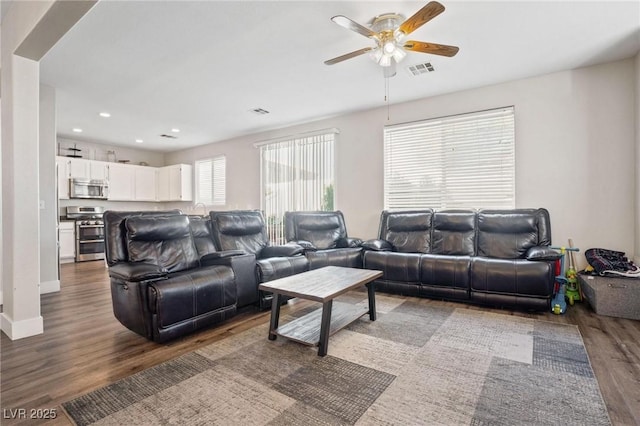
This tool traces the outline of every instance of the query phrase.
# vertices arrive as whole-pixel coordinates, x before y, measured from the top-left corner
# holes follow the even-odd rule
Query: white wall
[[[192,163],[197,159],[224,153],[227,157],[227,208],[260,208],[259,151],[252,146],[255,142],[302,132],[334,127],[341,129],[337,145],[336,208],[344,212],[350,235],[365,238],[376,238],[379,214],[383,207],[383,126],[393,124],[505,106],[514,104],[516,112],[516,207],[546,207],[551,213],[553,244],[566,245],[569,237],[582,250],[593,247],[604,247],[633,253],[636,197],[634,176],[637,165],[634,154],[636,141],[635,86],[636,73],[634,58],[626,60],[505,83],[391,106],[389,121],[386,107],[238,138],[165,155],[168,164],[181,162]],[[579,256],[584,267],[583,256]]]
[[[82,150],[79,154],[84,158],[92,160],[104,161],[108,161],[107,155],[107,151],[111,150],[115,152],[116,157],[116,161],[125,160],[129,160],[129,164],[138,164],[144,161],[148,166],[160,167],[165,165],[164,153],[140,149],[129,148],[121,146],[115,146],[93,142],[81,139],[74,139],[58,137],[57,144],[56,155],[64,156],[71,153],[67,148],[75,147]]]
[[[635,161],[636,165],[635,174],[635,195],[636,199],[635,222],[635,255],[634,260],[636,265],[640,265],[640,51],[635,58],[635,85],[636,101],[635,108],[636,128]]]
[[[39,199],[41,204],[39,212],[40,224],[40,293],[46,293],[59,291],[60,287],[58,272],[57,241],[57,228],[56,177],[55,150],[56,142],[56,95],[55,88],[40,84],[39,131]]]

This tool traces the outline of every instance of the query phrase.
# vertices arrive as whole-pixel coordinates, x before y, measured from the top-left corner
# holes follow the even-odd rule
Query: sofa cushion
[[[471,261],[471,256],[449,256],[424,254],[420,257],[420,283],[424,285],[458,288],[469,290],[470,285],[470,276],[469,272]]]
[[[478,212],[478,247],[477,252],[478,256],[505,259],[523,259],[530,248],[538,245],[538,219],[533,210],[523,210],[519,211],[507,210],[503,211],[497,210],[488,210]]]
[[[180,215],[180,210],[155,211],[113,211],[109,210],[104,212],[103,218],[105,227],[105,256],[109,266],[113,265],[119,262],[127,262],[129,258],[127,250],[127,230],[125,226],[125,220],[130,217],[139,216],[157,216]]]
[[[343,215],[340,211],[301,211],[297,212],[286,212],[284,220],[285,224],[285,234],[288,241],[295,241],[302,240],[307,241],[314,245],[318,250],[322,250],[336,248],[340,240],[347,237],[347,233]]]
[[[246,211],[236,211],[210,212],[211,224],[211,228],[216,248],[222,251],[229,250],[241,250],[246,253],[250,254],[254,254],[258,257],[262,249],[268,245],[268,237],[266,227],[262,213],[257,210],[248,210]]]
[[[193,215],[189,215],[189,221],[192,234],[197,251],[200,257],[216,251],[212,236],[210,230],[210,218]]]
[[[450,255],[463,255],[470,256],[475,254],[475,235],[476,211],[441,211],[433,214],[432,248],[431,252],[435,254]]]
[[[471,292],[480,292],[515,295],[543,297],[550,297],[553,291],[554,275],[554,262],[531,261],[516,259],[511,260],[476,257],[471,260]]]
[[[181,215],[174,216],[138,216],[130,217],[125,220],[125,226],[127,230],[127,245],[129,256],[129,261],[150,263],[165,268],[169,273],[197,267],[199,257],[191,233],[187,216]]]
[[[305,256],[295,256],[293,257],[273,257],[265,259],[261,259],[256,262],[257,267],[258,279],[259,283],[270,281],[304,272],[309,269],[309,262]]]
[[[401,282],[419,284],[420,278],[420,266],[421,254],[415,253],[404,253],[373,251],[365,251],[364,258],[363,268],[382,271],[384,276],[380,279]]]
[[[433,211],[429,209],[421,211],[395,212],[383,211],[381,218],[380,233],[379,237],[391,243],[396,251],[407,253],[429,253],[431,249],[431,232]]]
[[[361,246],[356,248],[347,248],[331,249],[306,253],[306,256],[309,261],[309,269],[317,269],[326,266],[337,266],[355,268],[362,268],[362,250]]]

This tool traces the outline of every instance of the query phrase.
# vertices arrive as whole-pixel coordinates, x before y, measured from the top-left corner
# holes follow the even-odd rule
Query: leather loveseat
[[[211,324],[220,322],[235,315],[237,307],[236,279],[232,267],[223,265],[203,265],[195,244],[188,217],[176,210],[160,212],[122,212],[108,211],[104,213],[105,231],[105,250],[110,278],[113,308],[116,318],[129,329],[153,341],[163,342]]]
[[[343,214],[339,211],[297,211],[295,212],[285,212],[284,220],[285,228],[285,237],[287,241],[303,246],[305,255],[309,261],[309,269],[315,269],[329,265],[336,266],[362,268],[362,240],[357,238],[349,238]]]
[[[548,210],[542,209],[485,210],[476,211],[464,210],[436,211],[427,209],[412,211],[382,211],[378,239],[364,242],[363,268],[383,271],[383,277],[375,282],[377,290],[411,295],[470,301],[477,303],[534,310],[545,310],[549,308],[553,290],[556,252],[550,249],[551,233]]]

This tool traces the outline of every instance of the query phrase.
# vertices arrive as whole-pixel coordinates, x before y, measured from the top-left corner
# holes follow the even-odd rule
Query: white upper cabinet
[[[156,168],[141,166],[133,166],[134,170],[135,192],[134,196],[136,201],[157,201],[156,192]]]
[[[97,161],[78,158],[72,158],[58,157],[68,160],[69,177],[74,178],[81,178],[97,180],[106,180],[108,175],[108,163],[101,161]]]
[[[185,164],[179,164],[163,167],[158,169],[157,188],[158,201],[192,201],[193,197],[192,181],[193,177],[193,166]]]
[[[130,201],[134,200],[135,192],[135,168],[130,165],[115,163],[108,163],[108,176],[109,186],[108,199],[116,201]]]

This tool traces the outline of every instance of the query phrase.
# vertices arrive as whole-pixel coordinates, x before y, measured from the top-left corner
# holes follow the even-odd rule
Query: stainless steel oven
[[[104,247],[104,225],[102,220],[76,220],[76,261],[100,260],[105,258]]]
[[[94,260],[101,260],[105,258],[105,245],[104,224],[102,219],[103,207],[83,207],[69,206],[67,209],[67,218],[75,218],[76,252],[75,262]]]

